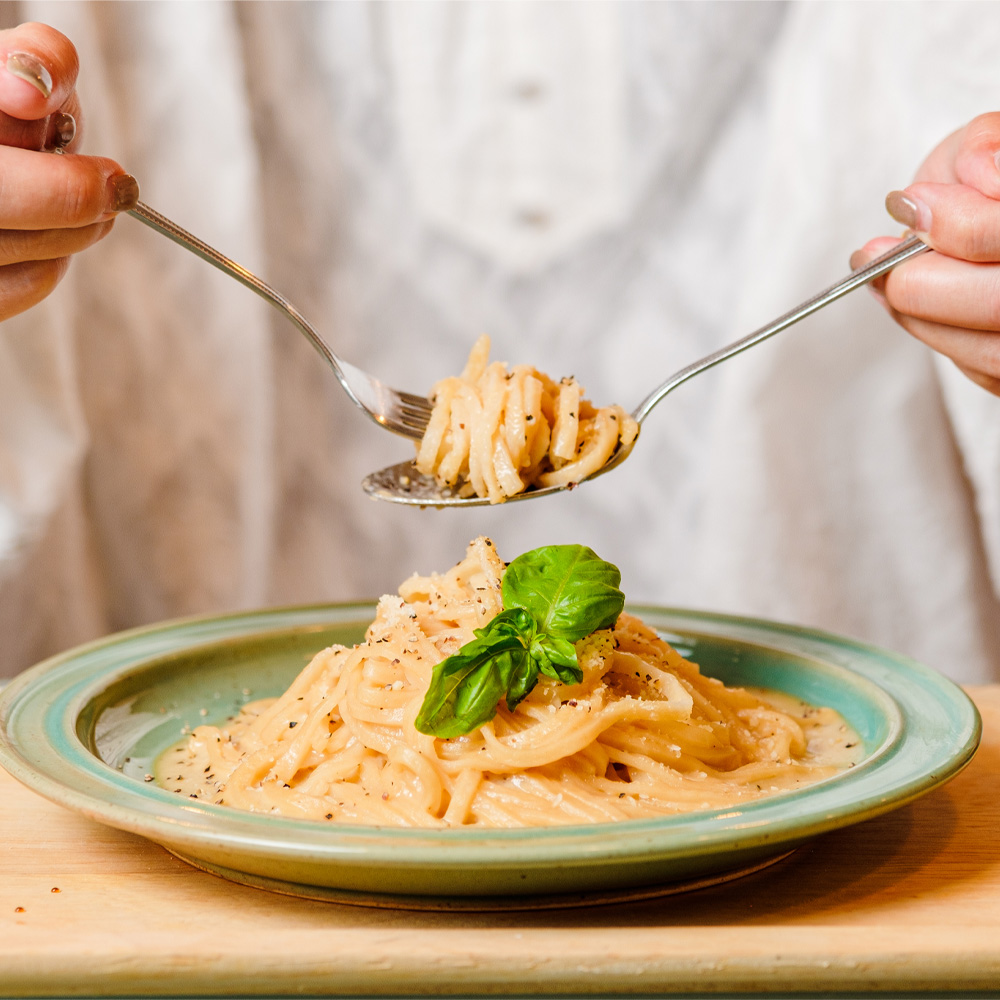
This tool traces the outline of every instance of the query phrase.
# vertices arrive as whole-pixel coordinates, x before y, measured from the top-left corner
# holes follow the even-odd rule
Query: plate
[[[892,653],[819,631],[754,619],[648,606],[629,607],[687,657],[726,683],[778,689],[839,711],[864,740],[865,757],[850,770],[807,788],[727,809],[617,823],[510,830],[435,830],[342,826],[249,813],[179,797],[146,780],[155,757],[198,723],[222,723],[247,700],[280,694],[316,651],[333,643],[357,643],[375,614],[373,603],[290,608],[172,622],[114,635],[50,659],[14,679],[0,697],[0,763],[25,784],[51,800],[100,822],[147,837],[199,867],[248,884],[324,899],[393,905],[478,907],[578,904],[589,894],[598,901],[710,884],[763,867],[812,837],[893,810],[945,782],[971,761],[982,726],[976,708],[960,688],[932,670]]]

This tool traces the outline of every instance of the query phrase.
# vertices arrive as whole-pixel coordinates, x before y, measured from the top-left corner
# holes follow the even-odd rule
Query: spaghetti
[[[439,487],[451,489],[461,496],[478,495],[496,504],[533,486],[562,486],[579,482],[603,467],[618,447],[630,448],[638,432],[638,423],[620,406],[596,408],[583,397],[583,388],[571,376],[556,382],[531,366],[519,365],[509,368],[502,362],[489,363],[490,338],[482,335],[474,345],[462,375],[438,381],[430,394],[434,404],[430,420],[420,443],[415,464],[420,472],[435,479]]]
[[[335,646],[318,653],[280,698],[247,704],[237,718],[222,727],[203,725],[158,760],[157,777],[163,786],[197,799],[247,810],[342,823],[434,827],[504,827],[603,822],[730,806],[832,776],[858,759],[860,743],[833,709],[819,708],[727,686],[704,675],[638,619],[624,612],[613,628],[595,632],[576,644],[583,682],[568,686],[543,677],[512,713],[502,701],[493,720],[467,735],[443,740],[413,728],[435,664],[458,650],[499,611],[503,565],[488,538],[471,542],[466,557],[447,573],[410,577],[395,596],[383,597],[363,642],[353,648]]]

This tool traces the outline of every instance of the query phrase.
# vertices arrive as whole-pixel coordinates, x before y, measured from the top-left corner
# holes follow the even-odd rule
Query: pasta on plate
[[[502,582],[506,568],[488,538],[473,540],[464,558],[446,573],[410,577],[396,595],[383,597],[363,642],[352,648],[334,646],[319,652],[280,698],[247,704],[236,718],[221,727],[202,725],[158,760],[156,777],[162,786],[207,802],[284,816],[357,824],[432,827],[506,827],[605,822],[725,807],[833,776],[860,756],[860,742],[833,709],[810,707],[787,697],[728,687],[702,673],[636,617],[623,612],[612,627],[601,629],[574,643],[581,682],[568,685],[543,674],[512,711],[501,698],[492,719],[470,732],[445,740],[414,727],[436,665],[461,649],[502,612]]]
[[[638,433],[638,424],[620,405],[596,408],[583,397],[583,388],[571,376],[557,382],[530,366],[489,362],[490,339],[484,335],[477,340],[462,374],[438,381],[430,394],[434,404],[429,424],[418,446],[416,469],[462,497],[476,495],[496,504],[533,486],[548,487],[578,483],[601,468],[619,447],[630,448]]]

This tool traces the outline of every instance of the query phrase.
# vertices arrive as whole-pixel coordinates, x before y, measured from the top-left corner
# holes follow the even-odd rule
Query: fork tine
[[[398,396],[402,402],[411,406],[423,412],[430,413],[433,407],[432,401],[426,397],[422,396],[418,396],[407,392],[397,391]]]
[[[400,406],[398,412],[400,417],[413,427],[426,427],[430,422],[431,416],[429,410],[417,410],[407,406]]]
[[[415,396],[408,396],[420,405],[409,405],[404,399],[408,394],[392,391],[389,403],[379,422],[388,429],[400,434],[416,439],[422,438],[430,419],[431,409],[427,401]]]

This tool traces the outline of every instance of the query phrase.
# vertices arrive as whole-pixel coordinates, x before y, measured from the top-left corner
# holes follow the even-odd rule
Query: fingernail
[[[900,191],[892,191],[886,196],[885,205],[887,211],[893,219],[910,229],[920,232],[929,232],[931,225],[931,215],[930,208],[924,203]]]
[[[864,266],[868,259],[868,254],[864,251],[859,249],[852,254],[850,258],[849,265],[850,270],[854,271]]]
[[[52,119],[53,138],[51,143],[54,148],[63,149],[72,143],[76,135],[77,127],[75,118],[70,114],[62,112],[57,112]]]
[[[29,53],[16,51],[8,54],[6,62],[7,71],[13,75],[31,84],[47,99],[51,94],[53,81],[50,73],[37,57]]]
[[[139,200],[139,186],[137,181],[133,176],[126,174],[121,174],[113,177],[109,182],[109,211],[114,212],[126,211],[135,207]]]

